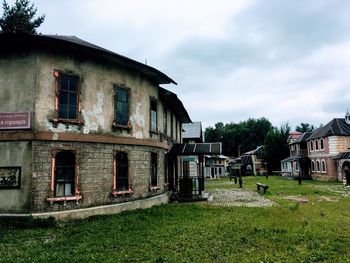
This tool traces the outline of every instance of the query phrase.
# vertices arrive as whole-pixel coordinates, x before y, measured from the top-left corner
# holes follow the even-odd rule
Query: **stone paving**
[[[276,203],[264,197],[258,193],[250,190],[236,189],[212,189],[207,191],[210,195],[207,203],[210,205],[219,206],[223,206],[228,207],[232,206],[251,207],[266,207],[276,205]]]

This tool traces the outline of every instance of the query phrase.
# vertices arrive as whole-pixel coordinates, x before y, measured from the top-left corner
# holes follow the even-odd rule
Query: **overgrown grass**
[[[0,223],[0,262],[350,262],[350,199],[342,186],[338,183],[304,181],[300,187],[296,181],[271,177],[267,180],[263,177],[245,177],[243,188],[255,190],[255,181],[266,183],[271,187],[265,196],[277,202],[277,206],[267,208],[215,207],[203,204],[174,204],[164,205],[145,210],[137,210],[109,216],[96,216],[88,219],[46,224],[42,222],[31,224],[21,224],[21,228],[16,229],[16,222],[8,223]],[[229,183],[228,179],[207,181],[207,188],[239,188]],[[292,195],[306,197],[308,202],[285,201],[284,197]],[[333,197],[332,201],[319,201],[322,196]]]

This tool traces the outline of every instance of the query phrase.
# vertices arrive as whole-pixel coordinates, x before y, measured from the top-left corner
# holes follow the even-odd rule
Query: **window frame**
[[[327,171],[327,165],[325,160],[323,158],[321,161],[321,171],[322,173],[326,173]]]
[[[67,147],[63,147],[65,148],[53,148],[51,151],[51,181],[50,192],[49,196],[47,199],[52,205],[55,201],[56,202],[76,201],[78,205],[78,201],[82,199],[82,197],[79,188],[79,177],[80,173],[79,158],[79,149]],[[75,162],[74,187],[74,191],[73,195],[69,196],[56,196],[56,190],[55,192],[56,184],[56,157],[57,153],[66,152],[72,152],[75,156]]]
[[[150,108],[149,113],[150,111],[150,123],[149,121],[150,128],[150,132],[153,133],[158,133],[158,102],[156,98],[152,97],[150,97]],[[154,121],[154,117],[153,113],[155,113],[155,119]],[[151,109],[155,107],[155,111],[154,109]]]
[[[78,74],[74,74],[70,72],[66,72],[58,70],[54,70],[55,86],[55,101],[54,106],[55,114],[54,118],[50,119],[50,121],[54,123],[56,125],[59,123],[73,124],[77,125],[82,126],[84,125],[84,121],[82,117],[81,111],[82,107],[81,98],[81,85],[82,81],[79,75]],[[68,118],[63,118],[59,116],[60,104],[59,99],[60,101],[61,87],[61,80],[63,76],[65,77],[72,78],[76,78],[77,87],[76,88],[76,118],[72,119]]]
[[[315,169],[316,167],[315,162],[313,159],[311,162],[311,171],[313,172],[317,171]]]
[[[320,150],[324,150],[324,140],[322,137],[320,140]]]
[[[319,142],[317,138],[315,141],[315,151],[319,151]]]
[[[168,115],[167,108],[163,106],[163,132],[167,137],[168,133]]]
[[[119,150],[115,150],[113,154],[113,188],[112,195],[116,196],[121,195],[132,195],[133,193],[133,191],[130,182],[130,172],[129,168],[130,164],[129,157],[129,153],[126,151]],[[127,171],[127,177],[126,175],[127,185],[128,190],[122,190],[118,189],[118,185],[117,181],[118,177],[118,164],[117,155],[122,153],[126,155],[126,159],[127,165],[126,163]],[[125,163],[121,166],[125,167]],[[124,178],[125,180],[125,177],[123,177]]]
[[[131,129],[132,128],[130,118],[130,108],[131,102],[130,104],[131,97],[130,93],[131,95],[130,89],[121,85],[115,85],[117,84],[113,85],[114,95],[114,111],[113,128],[127,129]],[[121,101],[119,102],[121,103],[127,103],[127,121],[124,125],[124,123],[119,123],[118,120],[118,112],[117,114],[118,106],[118,90],[119,90],[126,93],[126,94],[127,102]]]
[[[317,172],[321,172],[320,161],[318,160],[316,160],[316,170]]]
[[[158,177],[158,167],[159,159],[158,161],[159,154],[156,152],[151,152],[150,155],[150,190],[155,191],[161,188],[157,185],[159,184]],[[155,178],[155,182],[154,184],[154,180]]]

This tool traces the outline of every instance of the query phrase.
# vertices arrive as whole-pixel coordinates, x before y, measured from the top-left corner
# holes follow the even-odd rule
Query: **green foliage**
[[[241,153],[243,153],[257,148],[257,146],[263,145],[265,138],[266,134],[272,129],[272,124],[265,118],[256,119],[250,118],[250,119],[237,123],[239,124],[233,123],[224,124],[221,122],[215,124],[215,128],[210,127],[205,130],[205,141],[210,142],[222,142],[223,148],[223,154],[233,156],[237,156]]]
[[[40,26],[43,22],[45,18],[45,14],[36,18],[35,17],[37,10],[34,6],[34,4],[30,4],[29,0],[17,0],[11,8],[5,0],[3,2],[3,14],[0,19],[0,23],[1,33],[8,33],[31,34],[36,34],[36,28]]]
[[[52,228],[33,226],[20,229],[6,225],[1,225],[0,242],[0,262],[172,262],[349,262],[350,252],[348,245],[350,241],[350,211],[349,207],[350,197],[340,183],[305,181],[299,186],[296,180],[284,180],[279,177],[244,177],[244,189],[256,190],[255,181],[260,181],[271,186],[266,196],[279,204],[268,208],[230,207],[217,207],[204,204],[171,204],[154,207],[149,209],[130,211],[115,215],[97,216],[82,220],[63,222]],[[305,193],[310,202],[295,204],[295,201],[285,202],[284,197],[291,195],[298,195]],[[239,187],[226,180],[210,180],[205,184]],[[336,197],[339,201],[317,201],[324,195]]]
[[[289,156],[289,152],[288,139],[290,131],[290,126],[287,124],[283,124],[279,129],[275,128],[269,131],[265,139],[264,159],[267,163],[268,169],[270,171],[276,170],[280,170],[280,161],[285,158]]]
[[[304,133],[305,132],[312,132],[316,130],[316,128],[312,125],[308,123],[300,123],[300,125],[297,125],[295,129],[296,131]]]

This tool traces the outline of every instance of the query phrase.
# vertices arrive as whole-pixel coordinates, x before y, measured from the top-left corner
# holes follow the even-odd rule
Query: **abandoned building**
[[[11,35],[1,34],[0,39],[1,47],[0,60],[0,213],[16,214],[51,213],[59,211],[73,211],[112,205],[141,200],[143,206],[149,202],[159,203],[167,202],[169,196],[167,191],[177,189],[177,158],[167,158],[167,153],[172,144],[181,142],[181,124],[192,122],[182,103],[175,94],[159,86],[163,84],[177,84],[171,78],[154,68],[102,48],[72,36],[24,35]]]

